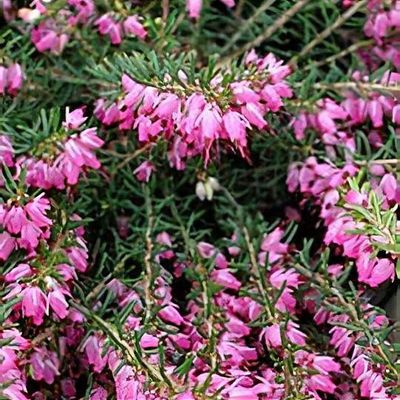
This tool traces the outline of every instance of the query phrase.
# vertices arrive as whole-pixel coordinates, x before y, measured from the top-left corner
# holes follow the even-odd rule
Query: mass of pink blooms
[[[121,19],[121,16],[106,14],[100,15],[96,10],[95,2],[92,0],[68,0],[65,8],[59,11],[56,16],[49,15],[47,7],[47,1],[41,0],[36,0],[32,2],[33,8],[19,8],[17,16],[25,21],[30,32],[32,42],[40,53],[48,51],[57,54],[61,53],[71,37],[79,26],[89,27],[98,31],[101,36],[107,36],[110,41],[113,45],[119,45],[125,36],[133,36],[143,40],[147,37],[147,32],[138,15],[130,15]],[[6,19],[11,19],[15,17],[5,12]]]
[[[221,86],[222,76],[217,74],[210,82],[210,90],[205,94],[201,89],[198,82],[188,83],[185,73],[181,71],[182,85],[175,85],[167,75],[164,80],[165,86],[161,88],[140,84],[125,74],[121,78],[123,96],[117,103],[109,104],[102,98],[96,104],[95,115],[106,126],[117,124],[121,131],[137,129],[139,142],[147,146],[160,140],[169,142],[168,157],[170,165],[180,170],[185,168],[186,160],[200,155],[207,164],[211,158],[216,157],[220,145],[240,153],[242,157],[248,158],[248,138],[252,129],[266,129],[268,124],[264,117],[268,113],[278,112],[283,105],[283,99],[292,97],[292,91],[285,80],[290,73],[290,68],[272,54],[259,58],[253,50],[246,58],[248,73],[232,81],[227,88]]]
[[[340,99],[325,97],[309,107],[297,104],[294,112],[286,103],[296,95],[289,82],[292,67],[271,53],[261,56],[253,50],[246,55],[240,69],[227,78],[221,72],[212,77],[207,88],[180,69],[177,79],[167,74],[152,82],[141,82],[127,72],[121,73],[117,97],[102,96],[95,103],[64,109],[63,119],[56,131],[45,137],[35,148],[20,153],[7,131],[0,134],[0,324],[0,398],[13,400],[42,399],[192,400],[203,399],[240,400],[332,399],[349,400],[400,400],[398,360],[394,360],[378,337],[394,324],[368,297],[371,290],[395,281],[399,261],[397,208],[400,203],[398,160],[381,160],[382,150],[389,140],[398,140],[400,129],[400,100],[394,89],[400,84],[400,73],[387,71],[380,80],[369,80],[366,71],[357,71]],[[80,281],[93,267],[82,220],[86,217],[74,209],[77,185],[102,168],[101,151],[108,146],[106,132],[113,127],[121,134],[134,135],[145,158],[130,173],[145,186],[158,172],[152,156],[158,144],[163,143],[171,170],[185,170],[189,161],[196,158],[204,169],[231,154],[251,162],[251,142],[254,135],[272,135],[267,118],[290,112],[290,128],[296,144],[307,144],[308,154],[291,162],[286,178],[287,190],[299,200],[279,223],[254,238],[245,226],[228,237],[197,240],[193,252],[185,256],[185,245],[166,229],[147,234],[152,260],[144,261],[146,273],[126,283],[115,277],[107,277],[88,294],[81,291]],[[139,15],[99,14],[93,0],[68,0],[69,7],[56,15],[49,15],[45,0],[18,10],[17,18],[23,19],[36,51],[60,55],[81,24],[108,38],[112,45],[118,45],[129,35],[145,41],[148,33]],[[400,65],[400,47],[391,33],[400,29],[400,1],[389,6],[373,0],[364,30],[367,38],[373,39],[370,51],[359,53],[368,71],[389,60],[397,69]],[[323,227],[323,246],[338,260],[325,268],[308,264],[300,256],[300,247],[289,238],[293,224],[305,219],[311,203]],[[22,95],[26,81],[21,63],[0,64],[0,99]],[[210,200],[223,187],[211,177],[196,188],[197,197]],[[189,278],[188,298],[183,306],[175,297],[173,286],[185,273]],[[365,146],[372,155],[367,163],[356,154],[358,131],[365,132]],[[202,0],[187,0],[186,7],[190,19],[200,19]],[[338,289],[338,282],[353,274],[351,302]],[[97,311],[122,317],[118,327],[95,315]],[[235,7],[235,1],[221,0],[229,8]],[[80,392],[83,378],[87,384],[83,396]],[[345,0],[344,7],[351,7],[354,2]],[[5,11],[11,9],[4,0]]]
[[[394,210],[400,202],[400,184],[391,165],[376,163],[372,160],[367,172],[369,176],[369,187],[354,188],[349,183],[349,177],[354,177],[360,174],[360,164],[353,157],[355,146],[355,131],[361,127],[370,126],[368,140],[371,147],[378,150],[388,139],[387,123],[392,123],[396,125],[400,122],[397,115],[400,105],[394,96],[370,92],[367,98],[356,97],[352,92],[339,104],[328,98],[318,102],[313,112],[301,112],[292,123],[296,140],[305,140],[308,129],[317,133],[320,144],[324,146],[327,156],[323,161],[311,156],[303,162],[294,163],[290,166],[287,178],[288,191],[293,192],[298,190],[321,208],[320,215],[327,228],[324,240],[326,244],[334,244],[340,246],[336,250],[347,257],[356,260],[359,281],[375,287],[388,280],[394,280],[397,255],[389,253],[388,257],[378,258],[376,248],[383,244],[390,245],[393,238],[385,230],[381,230],[380,234],[368,235],[364,233],[349,233],[362,229],[368,221],[355,219],[351,212],[354,206],[368,210],[372,209],[371,200],[371,191],[375,194],[380,204],[382,213],[389,210]],[[384,76],[383,80],[389,88],[398,82],[399,76],[396,72]],[[342,167],[337,166],[338,159],[342,161]]]

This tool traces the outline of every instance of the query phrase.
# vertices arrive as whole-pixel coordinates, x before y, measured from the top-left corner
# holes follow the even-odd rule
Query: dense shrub
[[[396,291],[400,274],[400,225],[398,221],[400,197],[400,2],[393,0],[280,0],[164,0],[160,1],[86,0],[2,1],[0,44],[0,399],[182,400],[400,399],[399,322],[384,308]]]

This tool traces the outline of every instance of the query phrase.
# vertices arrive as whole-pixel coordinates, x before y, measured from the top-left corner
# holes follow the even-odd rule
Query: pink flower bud
[[[167,307],[162,308],[159,312],[159,317],[165,322],[169,323],[180,326],[184,321],[184,320],[176,308],[170,305],[165,306]]]
[[[1,260],[6,261],[14,249],[16,243],[14,238],[10,236],[10,234],[6,232],[2,232],[4,233],[0,233],[0,258]]]
[[[126,34],[132,34],[142,39],[143,39],[147,36],[147,32],[143,25],[140,23],[137,16],[130,16],[123,22],[123,26]]]

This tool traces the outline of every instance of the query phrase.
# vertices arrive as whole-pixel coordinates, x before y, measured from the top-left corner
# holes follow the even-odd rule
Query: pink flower
[[[133,172],[138,180],[142,182],[148,182],[151,176],[152,172],[156,170],[156,169],[153,163],[149,161],[145,161],[139,165]]]
[[[34,379],[38,381],[43,380],[48,384],[52,384],[56,376],[60,374],[59,369],[59,361],[57,356],[55,352],[50,351],[44,347],[36,349],[30,358],[30,365],[32,369],[32,375]]]
[[[134,15],[135,16],[129,16],[123,23],[124,29],[127,34],[132,34],[140,38],[141,39],[145,39],[146,35],[147,37],[147,32],[143,25],[139,22],[138,17]]]
[[[398,184],[395,177],[391,174],[385,174],[382,179],[379,185],[381,187],[384,194],[387,198],[389,200],[396,200]]]
[[[241,286],[241,282],[233,275],[226,269],[216,269],[214,270],[213,270],[210,276],[213,281],[222,286],[233,290],[239,290]]]
[[[374,128],[378,128],[382,126],[383,124],[383,110],[382,106],[379,102],[378,100],[372,100],[368,103],[367,107],[367,111],[370,117]]]
[[[206,242],[199,242],[197,245],[197,250],[202,258],[206,258],[205,259],[213,257],[215,255],[216,251],[215,247],[211,244]]]
[[[349,190],[345,196],[345,201],[351,204],[360,205],[361,205],[367,202],[368,200],[367,195],[365,194],[360,193],[354,190]]]
[[[202,0],[186,0],[186,7],[188,11],[190,18],[198,19],[200,17],[200,13],[202,8]]]
[[[265,340],[268,347],[273,348],[277,348],[281,346],[282,346],[281,332],[279,324],[275,323],[268,327],[263,330],[263,336]]]
[[[165,322],[169,323],[180,326],[184,321],[184,320],[176,308],[170,305],[166,305],[168,306],[162,308],[159,312],[158,314],[161,319]]]
[[[273,263],[282,258],[286,254],[288,249],[288,245],[284,243],[280,243],[284,235],[284,231],[278,227],[264,237],[261,244],[261,248],[262,252],[260,252],[259,257],[259,263],[263,265],[265,264],[267,256],[268,254],[268,262]]]
[[[324,356],[318,356],[318,355],[314,357],[313,364],[314,368],[318,370],[321,374],[328,374],[331,372],[338,372],[342,369],[341,368],[340,364],[335,361],[334,361],[332,357]]]
[[[64,319],[68,314],[68,303],[67,303],[64,295],[60,289],[57,288],[52,291],[48,293],[47,302],[47,303],[60,319]]]
[[[83,107],[75,109],[74,111],[70,112],[68,107],[67,106],[65,122],[63,122],[63,126],[67,129],[78,129],[87,119],[87,117],[84,117],[84,109]]]
[[[71,25],[75,25],[80,22],[81,23],[87,23],[89,17],[93,15],[95,11],[95,6],[93,2],[93,0],[68,0],[68,3],[73,6],[78,10],[78,14],[73,16],[69,17],[68,22]]]
[[[8,67],[7,76],[7,89],[8,93],[14,96],[18,93],[22,86],[23,80],[23,74],[21,66],[17,63],[15,63]]]
[[[31,39],[34,44],[36,48],[39,52],[44,52],[48,50],[56,54],[60,54],[63,50],[65,46],[69,39],[68,35],[64,34],[58,35],[53,29],[55,24],[53,20],[49,19],[44,21],[43,21],[36,27],[31,31]]]
[[[257,128],[261,130],[267,126],[267,122],[265,120],[263,115],[264,113],[259,105],[258,105],[254,103],[247,103],[246,105],[241,108],[242,113],[247,120],[253,125],[257,127]]]
[[[201,133],[203,138],[213,140],[217,137],[219,132],[221,129],[222,118],[220,109],[216,106],[214,107],[208,104],[206,106],[198,118],[197,123],[200,127]]]
[[[172,247],[172,241],[171,237],[166,231],[159,233],[156,238],[156,241],[160,244],[165,245],[169,247]]]
[[[370,259],[368,254],[362,254],[357,261],[357,269],[359,276],[359,281],[367,284],[372,287],[377,287],[382,283],[388,280],[393,280],[395,275],[395,271],[394,264],[388,259]]]
[[[231,8],[235,6],[235,0],[219,0],[226,5],[226,6]]]
[[[31,286],[33,287],[28,287],[21,293],[23,297],[22,300],[22,311],[26,317],[32,317],[33,323],[36,325],[41,325],[43,321],[43,318],[46,312],[46,297],[44,293],[36,286]]]
[[[182,393],[178,395],[177,396],[174,400],[195,400],[195,399],[192,393],[188,391],[183,393]]]
[[[22,278],[30,276],[32,276],[33,272],[31,268],[28,264],[20,263],[22,264],[19,264],[10,271],[4,276],[4,280],[7,282],[15,282]]]
[[[325,375],[312,375],[307,381],[307,385],[309,389],[315,392],[318,391],[331,394],[335,392],[336,386],[333,382],[331,378]]]
[[[227,395],[227,399],[232,400],[258,400],[259,398],[260,397],[256,394],[252,388],[248,388],[240,386],[236,386],[231,389],[228,390]]]
[[[239,146],[239,148],[245,148],[247,144],[247,140],[246,129],[251,127],[249,123],[240,113],[233,111],[229,111],[223,115],[223,120],[224,128],[228,134],[231,141]]]
[[[134,372],[130,366],[125,365],[120,368],[119,367],[117,371],[114,375],[115,384],[116,392],[116,400],[134,399],[138,399],[141,391],[141,385],[140,381],[136,379]]]
[[[72,247],[67,250],[67,254],[69,259],[72,264],[77,270],[81,272],[85,272],[86,271],[88,262],[87,261],[88,255],[86,249],[79,247]]]
[[[0,134],[0,165],[3,163],[9,167],[11,167],[14,165],[13,156],[14,153],[13,148],[10,141],[8,137],[3,135],[2,137]],[[1,182],[0,185],[1,187]]]
[[[300,346],[304,346],[306,343],[306,335],[298,329],[299,325],[291,321],[289,321],[287,325],[287,329],[286,334],[287,337],[291,342]]]
[[[141,337],[140,342],[140,346],[144,349],[153,348],[158,347],[159,341],[160,340],[156,337],[152,335],[146,333]]]
[[[372,399],[386,399],[386,391],[383,385],[383,379],[381,374],[369,370],[358,378],[361,382],[360,389],[361,396]]]
[[[300,141],[304,139],[305,137],[305,131],[308,125],[307,121],[307,117],[305,113],[301,112],[296,118],[293,122],[293,127],[295,134],[295,138]]]
[[[2,232],[4,233],[0,233],[0,258],[1,260],[6,261],[14,249],[16,243],[14,238],[10,236],[10,234],[6,232]]]
[[[34,222],[28,221],[22,226],[21,233],[21,237],[19,241],[19,246],[29,251],[34,249],[38,246],[39,242],[40,239],[43,234],[43,232],[33,223]]]
[[[339,357],[346,356],[354,344],[354,340],[351,336],[351,332],[344,328],[339,327],[335,327],[330,330],[331,338],[330,343],[337,349],[337,353]]]
[[[25,227],[28,223],[25,213],[23,208],[19,206],[12,206],[10,210],[5,215],[3,224],[8,231],[13,234],[19,234],[24,226]]]
[[[3,66],[0,65],[0,94],[4,94],[6,92],[7,82],[7,68]]]
[[[49,200],[40,195],[35,198],[25,206],[25,210],[27,214],[35,225],[35,226],[39,228],[48,227],[52,225],[52,221],[46,216],[46,212],[50,209],[50,204]]]
[[[112,44],[117,45],[122,42],[122,30],[121,25],[113,20],[112,17],[107,14],[105,14],[95,21],[95,26],[97,24],[100,35],[108,35]]]
[[[83,345],[89,364],[94,366],[94,372],[101,372],[104,368],[107,362],[107,358],[102,356],[102,349],[99,342],[98,338],[92,335],[87,338],[87,339]]]
[[[380,13],[376,16],[373,28],[374,30],[374,34],[378,37],[384,37],[386,34],[389,27],[390,22],[387,14],[385,13]]]
[[[98,387],[92,390],[90,394],[89,400],[107,400],[108,396],[108,394],[106,390],[103,387],[99,386]]]
[[[394,106],[392,110],[392,122],[398,124],[400,124],[400,104],[398,104]]]

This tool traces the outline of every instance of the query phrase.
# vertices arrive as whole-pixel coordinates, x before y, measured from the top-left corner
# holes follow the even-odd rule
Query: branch
[[[145,271],[144,278],[144,286],[146,307],[145,314],[145,324],[149,321],[151,317],[151,312],[153,301],[152,293],[151,292],[153,280],[152,256],[153,246],[151,235],[153,228],[154,221],[154,217],[152,209],[151,199],[147,185],[143,185],[144,189],[146,204],[146,209],[148,224],[146,231],[145,238],[146,246],[146,250],[144,258]]]
[[[236,32],[228,43],[221,49],[221,53],[223,54],[227,52],[240,38],[243,33],[250,28],[260,15],[266,11],[276,0],[266,0],[255,12],[250,18],[245,21],[244,22]]]
[[[116,328],[111,324],[110,324],[84,306],[73,301],[70,301],[71,306],[79,311],[87,318],[96,324],[119,348],[125,356],[129,364],[137,370],[140,365],[145,370],[146,370],[151,378],[161,383],[165,383],[169,388],[173,389],[173,383],[168,379],[155,367],[136,354],[135,349],[132,348],[127,341],[122,338]]]
[[[305,70],[308,70],[314,67],[319,67],[330,63],[344,57],[349,54],[352,54],[361,48],[366,47],[373,44],[375,41],[372,39],[368,40],[365,40],[354,44],[343,50],[342,51],[327,58],[318,62],[314,62],[305,67]]]
[[[227,64],[233,59],[240,56],[244,53],[259,45],[266,40],[282,27],[298,12],[306,5],[312,0],[298,0],[292,7],[285,12],[270,26],[262,33],[253,40],[237,50],[232,54],[224,59],[222,59],[218,66],[221,66]]]
[[[394,95],[400,93],[400,85],[390,85],[390,86],[379,83],[350,82],[338,82],[336,83],[327,84],[321,83],[316,83],[313,88],[317,89],[334,90],[338,91],[347,89],[356,91],[361,92],[382,91]]]
[[[344,24],[347,20],[363,7],[367,4],[368,0],[362,0],[357,2],[343,14],[338,17],[334,23],[316,36],[309,44],[305,46],[299,54],[295,56],[289,61],[289,65],[294,66],[296,65],[298,60],[306,55],[316,46],[323,41],[335,31],[339,27]]]

